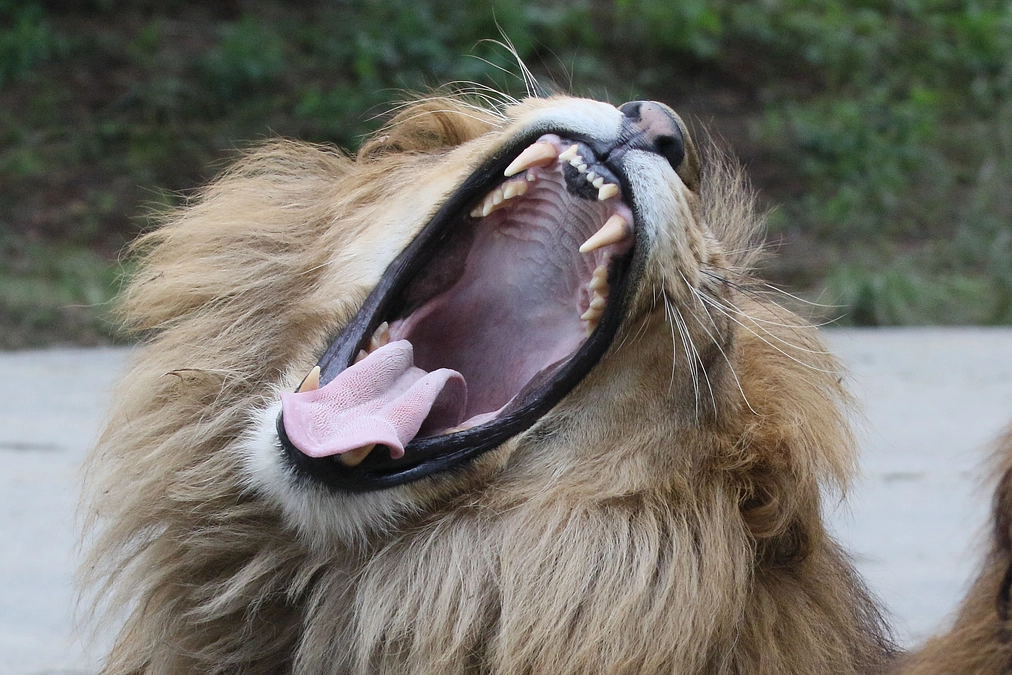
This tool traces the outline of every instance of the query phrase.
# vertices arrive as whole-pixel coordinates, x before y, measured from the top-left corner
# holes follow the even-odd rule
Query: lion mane
[[[251,151],[134,245],[137,267],[122,301],[124,324],[142,337],[87,469],[85,512],[91,544],[82,577],[121,629],[102,672],[110,674],[227,673],[580,673],[873,673],[890,669],[895,651],[876,606],[822,520],[824,501],[844,489],[856,465],[842,372],[812,327],[773,301],[751,272],[762,221],[741,170],[711,147],[700,164],[690,139],[678,174],[664,172],[665,203],[679,216],[651,233],[640,275],[612,344],[583,380],[534,425],[455,470],[380,491],[339,491],[279,468],[274,420],[279,393],[294,390],[339,330],[355,315],[392,260],[476,167],[546,120],[591,132],[620,114],[608,105],[564,97],[534,99],[492,110],[457,96],[434,96],[407,105],[352,158],[330,147],[278,140]]]

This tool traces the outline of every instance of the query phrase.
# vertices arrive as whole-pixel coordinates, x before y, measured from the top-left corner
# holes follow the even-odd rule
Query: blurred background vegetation
[[[0,0],[0,347],[98,343],[112,339],[106,309],[129,262],[119,259],[122,246],[146,226],[150,215],[176,203],[222,168],[238,149],[277,134],[354,148],[404,93],[467,80],[519,95],[524,91],[511,55],[490,41],[505,33],[537,76],[549,87],[616,102],[648,97],[669,102],[698,130],[707,128],[744,161],[771,212],[770,237],[775,254],[762,272],[775,283],[831,305],[828,314],[856,324],[1011,323],[1012,317],[1012,4],[1005,0],[542,0],[524,3],[487,0]]]

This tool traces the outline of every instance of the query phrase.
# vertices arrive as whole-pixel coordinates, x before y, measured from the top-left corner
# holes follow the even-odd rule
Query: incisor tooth
[[[604,184],[604,178],[599,176],[600,177],[598,177],[592,181],[592,185],[596,188],[600,189]]]
[[[305,378],[297,390],[297,393],[310,392],[319,389],[320,375],[321,370],[319,366],[314,366],[314,367]]]
[[[594,172],[592,171],[587,173],[586,178],[587,181],[593,183],[598,177],[598,175]]]
[[[370,445],[365,446],[348,451],[339,455],[339,461],[344,465],[348,467],[354,467],[361,463],[375,447],[375,443]]]
[[[627,230],[628,222],[621,216],[617,214],[611,216],[608,220],[602,227],[580,246],[579,253],[587,253],[598,249],[602,247],[620,242],[627,236]]]
[[[586,163],[582,162],[575,167],[577,168],[579,172],[584,173],[587,171],[588,166]]]
[[[554,146],[549,143],[537,142],[527,147],[520,155],[519,154],[507,168],[503,174],[507,177],[512,176],[522,171],[534,166],[544,166],[554,161],[558,156],[558,152]]]
[[[558,157],[560,161],[565,161],[570,162],[577,157],[578,151],[578,147],[574,144],[561,153]]]
[[[606,200],[618,194],[619,190],[618,186],[614,184],[608,183],[609,184],[604,184],[599,188],[598,199],[600,201]]]

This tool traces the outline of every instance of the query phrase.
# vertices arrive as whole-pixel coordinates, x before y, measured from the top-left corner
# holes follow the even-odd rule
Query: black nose
[[[630,131],[635,137],[631,145],[654,152],[664,157],[676,171],[685,159],[685,144],[682,132],[674,117],[660,104],[650,101],[629,101],[618,108],[629,121]]]

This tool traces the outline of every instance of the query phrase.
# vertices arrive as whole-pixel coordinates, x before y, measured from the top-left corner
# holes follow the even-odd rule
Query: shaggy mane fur
[[[369,292],[376,276],[353,267],[362,246],[392,256],[389,230],[374,231],[404,186],[391,178],[418,167],[474,166],[513,118],[451,96],[408,105],[353,158],[330,148],[280,140],[254,150],[133,246],[139,268],[124,297],[123,320],[145,340],[118,390],[111,418],[88,465],[86,511],[92,543],[84,580],[125,623],[103,672],[111,674],[242,673],[872,673],[886,668],[892,648],[876,608],[822,522],[822,494],[845,487],[855,462],[839,368],[810,327],[764,297],[748,271],[760,222],[751,193],[738,168],[714,151],[705,163],[697,217],[723,251],[700,268],[720,282],[717,300],[655,288],[653,308],[621,333],[609,359],[675,359],[690,375],[660,366],[651,389],[620,400],[614,419],[584,424],[586,438],[615,437],[638,454],[600,453],[577,462],[553,430],[582,415],[598,391],[612,397],[622,386],[621,372],[602,362],[579,389],[580,408],[570,406],[459,477],[412,491],[390,511],[343,539],[330,539],[292,521],[252,478],[244,451],[257,414],[294,385]],[[656,422],[641,426],[616,421],[645,410]]]

